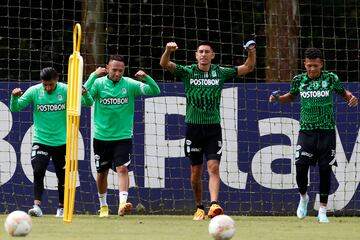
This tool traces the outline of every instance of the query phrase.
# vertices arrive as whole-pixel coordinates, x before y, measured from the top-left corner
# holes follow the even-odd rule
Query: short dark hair
[[[213,44],[211,42],[207,41],[201,41],[203,42],[199,42],[197,46],[197,49],[201,46],[203,45],[208,46],[210,47],[212,51],[214,51]]]
[[[309,48],[305,51],[304,56],[305,54],[305,58],[312,59],[320,58],[318,59],[323,60],[322,54],[320,50],[316,48]]]
[[[52,67],[46,67],[41,70],[40,75],[41,80],[47,81],[56,80],[58,79],[59,75],[57,71]]]
[[[109,63],[111,62],[109,61],[116,61],[123,62],[125,65],[125,60],[124,56],[120,55],[111,55],[109,58],[108,64]]]

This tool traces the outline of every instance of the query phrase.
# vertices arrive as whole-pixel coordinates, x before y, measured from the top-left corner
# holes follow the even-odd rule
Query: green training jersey
[[[22,96],[11,96],[10,105],[10,109],[12,112],[16,112],[20,111],[31,104],[33,105],[33,116],[34,128],[33,143],[38,143],[50,146],[59,146],[66,143],[66,111],[67,89],[67,85],[63,83],[57,82],[55,90],[50,94],[47,93],[41,83],[30,87]],[[82,98],[83,105],[91,106],[93,102],[90,94],[85,94]]]
[[[335,129],[335,125],[333,103],[333,92],[339,94],[343,94],[345,90],[337,75],[323,70],[318,78],[314,79],[310,79],[307,75],[307,73],[303,73],[295,76],[291,85],[290,93],[293,95],[300,95],[301,100],[300,125],[300,130],[329,129]]]
[[[227,68],[217,65],[211,64],[210,69],[207,73],[198,68],[197,64],[186,66],[178,65],[177,63],[174,73],[174,75],[183,81],[185,86],[186,104],[186,115],[185,122],[192,124],[216,124],[220,123],[220,107],[221,93],[225,81],[232,79],[237,76],[237,67]]]
[[[109,141],[125,139],[130,139],[133,135],[133,122],[135,107],[135,97],[140,95],[153,96],[160,94],[160,89],[156,83],[149,75],[144,78],[146,84],[127,77],[123,77],[117,82],[112,81],[106,76],[98,78],[94,72],[93,72],[85,84],[85,88],[89,90],[94,99],[95,104],[94,117],[94,138],[100,140]]]

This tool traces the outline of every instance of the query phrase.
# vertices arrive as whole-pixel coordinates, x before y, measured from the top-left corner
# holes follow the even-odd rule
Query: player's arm
[[[292,102],[296,100],[296,95],[294,95],[289,92],[288,92],[285,94],[281,95],[280,90],[279,90],[272,92],[272,93],[269,97],[269,103],[273,103],[277,102],[282,103],[288,103]]]
[[[20,89],[22,88],[16,88],[12,90],[10,102],[10,110],[13,112],[18,112],[20,111],[32,103],[32,89],[30,89],[23,94],[23,91]]]
[[[270,95],[269,98],[269,103],[278,103],[276,102],[283,103],[289,103],[295,101],[297,96],[300,94],[300,90],[299,88],[301,80],[301,74],[299,74],[294,77],[291,84],[290,91],[282,95],[280,90],[273,91]]]
[[[85,90],[90,92],[91,95],[93,95],[92,91],[92,87],[96,79],[100,77],[104,76],[108,73],[107,72],[106,68],[102,67],[98,67],[93,73],[91,73],[88,79],[85,83],[84,86]]]
[[[251,72],[254,70],[256,62],[256,45],[255,41],[251,40],[244,45],[245,50],[248,52],[248,56],[244,64],[241,65],[237,67],[237,75],[240,76],[246,75],[246,74]]]
[[[141,83],[140,85],[139,94],[149,96],[155,96],[160,94],[160,89],[158,85],[153,78],[146,74],[144,71],[140,70],[134,76],[140,80],[145,81],[145,83]]]
[[[344,90],[342,94],[340,94],[348,104],[349,107],[356,107],[358,104],[358,99],[348,90]]]
[[[175,71],[176,65],[174,62],[170,61],[170,56],[172,52],[176,51],[177,47],[178,48],[176,43],[174,42],[168,42],[166,46],[165,50],[161,57],[160,62],[161,67],[168,70],[169,71],[173,73]]]
[[[330,73],[333,78],[333,81],[334,91],[338,94],[344,98],[344,99],[348,104],[348,106],[352,107],[356,107],[358,104],[358,99],[348,90],[346,90],[336,74],[332,73]]]

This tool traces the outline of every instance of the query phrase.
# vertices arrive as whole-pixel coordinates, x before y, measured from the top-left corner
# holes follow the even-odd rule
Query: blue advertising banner
[[[221,185],[219,201],[228,214],[283,215],[295,214],[299,198],[296,184],[294,158],[299,127],[299,103],[272,105],[268,103],[269,94],[274,90],[279,89],[285,92],[289,90],[289,83],[259,84],[250,84],[238,83],[225,85],[221,105],[223,136],[223,153],[220,169]],[[137,98],[134,131],[133,157],[130,169],[130,186],[129,199],[135,206],[140,203],[145,207],[147,213],[192,213],[194,209],[194,200],[191,188],[189,160],[185,158],[183,149],[185,129],[184,122],[186,103],[182,84],[178,83],[169,84],[161,83],[161,96],[146,98]],[[9,106],[11,90],[16,87],[27,89],[31,83],[14,83],[0,82],[0,213],[18,209],[27,210],[33,203],[33,174],[30,160],[32,130],[32,108],[29,107],[18,113],[10,113]],[[360,166],[359,107],[349,108],[340,96],[334,97],[337,123],[337,139],[336,158],[339,166],[333,169],[331,192],[328,209],[340,214],[357,215],[360,204],[360,195],[358,187],[360,180]],[[92,146],[92,132],[93,113],[91,108],[83,108],[79,138],[79,169],[75,208],[76,213],[95,213],[99,207],[95,180],[96,174]],[[47,213],[54,213],[58,203],[57,181],[52,164],[50,163],[44,183],[43,210]],[[311,209],[317,210],[319,206],[319,198],[318,191],[319,179],[316,167],[310,170],[309,196]],[[108,179],[108,204],[116,212],[118,201],[117,176],[111,172]],[[209,201],[207,168],[204,168],[203,180],[204,202]],[[355,83],[345,85],[358,97],[360,85]]]

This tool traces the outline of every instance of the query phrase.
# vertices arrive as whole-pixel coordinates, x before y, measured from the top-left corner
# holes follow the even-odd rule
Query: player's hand
[[[12,90],[12,95],[15,96],[21,96],[23,94],[23,90],[22,92],[21,88],[16,88]]]
[[[86,95],[88,91],[87,90],[83,85],[82,87],[82,95]]]
[[[177,44],[174,42],[168,42],[166,46],[166,50],[172,52],[176,51],[178,48]]]
[[[144,71],[140,70],[134,75],[134,76],[140,79],[141,80],[143,80],[147,75]]]
[[[356,107],[358,104],[358,100],[353,94],[352,97],[349,99],[348,104],[349,107]]]
[[[281,91],[279,90],[275,90],[277,91],[273,91],[269,97],[269,103],[274,103],[278,102],[279,98],[281,94]]]
[[[107,75],[107,73],[108,73],[106,68],[102,67],[98,67],[95,71],[95,73],[97,77],[101,77]]]
[[[250,40],[243,45],[243,46],[245,50],[250,51],[254,49],[255,51],[256,46],[256,42],[254,40]]]

